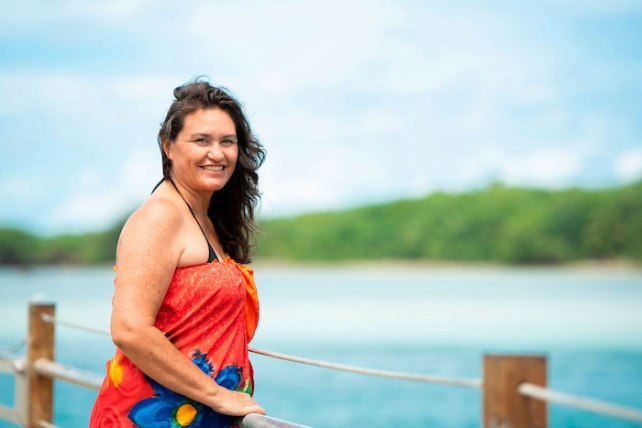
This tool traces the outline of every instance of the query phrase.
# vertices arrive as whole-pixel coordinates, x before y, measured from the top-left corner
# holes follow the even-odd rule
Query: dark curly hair
[[[255,245],[253,237],[257,230],[255,219],[255,210],[260,198],[257,169],[264,163],[266,151],[258,140],[253,134],[240,102],[235,99],[226,88],[214,86],[200,78],[176,88],[173,93],[175,98],[160,129],[158,136],[158,143],[161,151],[163,175],[164,179],[170,180],[171,162],[163,149],[163,141],[174,142],[182,128],[186,116],[195,111],[203,109],[221,109],[229,114],[235,125],[238,142],[239,152],[236,167],[228,183],[220,190],[214,193],[208,211],[208,215],[212,222],[225,252],[239,263],[250,263],[251,248]]]

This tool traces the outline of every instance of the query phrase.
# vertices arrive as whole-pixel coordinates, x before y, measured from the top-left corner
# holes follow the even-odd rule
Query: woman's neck
[[[186,185],[185,185],[175,178],[172,175],[169,180],[169,184],[174,188],[190,207],[195,214],[200,218],[205,219],[207,218],[212,195],[210,194],[205,194],[198,192]]]

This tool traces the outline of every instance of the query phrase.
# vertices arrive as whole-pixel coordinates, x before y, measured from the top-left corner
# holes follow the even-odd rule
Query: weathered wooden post
[[[40,375],[34,370],[34,362],[43,358],[54,362],[54,323],[43,321],[43,315],[55,317],[55,304],[49,304],[31,303],[29,307],[29,320],[27,354],[27,365],[29,380],[28,385],[27,428],[38,428],[40,420],[51,423],[53,416],[53,379]]]
[[[546,358],[542,356],[500,355],[484,355],[483,382],[483,428],[547,428],[547,407],[545,402],[524,396],[518,393],[518,387],[521,383],[526,382],[545,387],[547,383],[546,364]]]

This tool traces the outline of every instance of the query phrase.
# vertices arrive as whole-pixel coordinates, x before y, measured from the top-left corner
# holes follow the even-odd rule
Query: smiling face
[[[171,170],[173,179],[199,193],[212,193],[223,188],[230,179],[235,169],[238,157],[238,143],[235,124],[228,113],[218,108],[197,110],[185,116],[182,128],[173,142],[163,141],[163,147],[172,164]]]

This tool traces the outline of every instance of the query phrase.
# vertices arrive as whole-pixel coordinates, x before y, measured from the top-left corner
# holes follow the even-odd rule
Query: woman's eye
[[[200,144],[208,143],[207,142],[205,138],[198,138],[194,140],[193,141]]]

